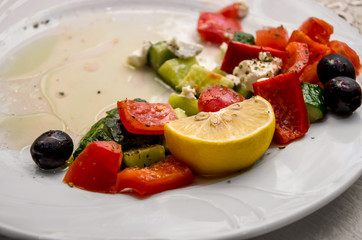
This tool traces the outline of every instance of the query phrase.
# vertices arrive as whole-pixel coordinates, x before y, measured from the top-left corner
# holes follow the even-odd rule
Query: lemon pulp
[[[272,107],[268,101],[258,95],[242,102],[231,105],[217,112],[201,112],[194,116],[176,120],[165,125],[165,129],[164,133],[167,145],[174,157],[188,164],[195,173],[202,175],[223,175],[237,171],[250,166],[266,152],[272,140],[275,128],[275,117]]]

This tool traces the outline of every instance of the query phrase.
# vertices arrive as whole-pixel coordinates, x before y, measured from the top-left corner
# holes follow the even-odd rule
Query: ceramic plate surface
[[[0,232],[4,235],[21,238],[68,239],[194,239],[247,238],[263,234],[287,225],[309,214],[323,206],[342,193],[362,174],[362,107],[349,118],[341,118],[329,114],[323,122],[313,124],[305,137],[282,148],[273,145],[256,164],[246,172],[219,179],[198,179],[190,186],[142,198],[124,194],[109,195],[84,191],[69,187],[61,182],[65,172],[43,172],[38,170],[31,159],[28,146],[19,151],[3,142],[0,148]],[[0,6],[0,61],[5,62],[14,50],[41,36],[45,36],[51,32],[61,32],[60,28],[72,21],[75,25],[92,15],[101,22],[106,17],[114,24],[120,24],[119,32],[114,35],[122,44],[123,54],[119,54],[119,66],[127,55],[145,40],[158,40],[174,35],[197,42],[196,24],[200,10],[214,11],[232,1],[133,0],[85,1],[80,0],[68,1],[32,1],[1,1]],[[337,16],[313,1],[265,0],[249,0],[250,15],[242,21],[244,32],[253,33],[264,26],[278,26],[282,24],[290,33],[311,15],[321,18],[333,25],[335,30],[332,38],[347,42],[362,57],[362,39],[358,32]],[[166,101],[170,91],[158,82],[156,88],[152,76],[150,80],[144,80],[141,85],[133,85],[137,78],[123,80],[128,84],[127,95],[118,98],[139,96],[156,101]],[[2,104],[0,115],[12,112],[11,105],[6,104],[7,89],[3,81],[0,93]],[[17,141],[25,139],[27,131],[21,131]],[[150,84],[152,91],[142,91],[143,97],[137,94]],[[87,24],[83,24],[79,30],[87,28]],[[105,33],[100,32],[94,39]],[[78,125],[73,127],[81,131]],[[203,61],[208,64],[206,57]]]

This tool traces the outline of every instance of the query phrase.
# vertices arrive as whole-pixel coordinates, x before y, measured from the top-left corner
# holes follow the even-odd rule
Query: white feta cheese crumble
[[[196,90],[189,85],[185,87],[182,87],[182,91],[180,95],[181,95],[189,99],[196,99],[195,94],[196,96]]]
[[[259,52],[259,59],[245,60],[240,62],[238,66],[233,69],[233,75],[240,79],[240,84],[242,89],[253,92],[253,84],[260,79],[265,78],[269,78],[273,77],[277,75],[281,69],[282,65],[282,59],[276,57],[272,57],[269,52]]]
[[[151,46],[151,42],[147,41],[144,41],[141,49],[136,50],[130,54],[127,58],[127,62],[128,64],[137,68],[145,66],[147,63],[147,55],[148,51]]]
[[[182,58],[186,58],[193,57],[201,53],[203,49],[203,46],[199,44],[193,43],[184,42],[179,40],[174,37],[168,41],[167,44],[169,50],[173,52],[176,56]]]

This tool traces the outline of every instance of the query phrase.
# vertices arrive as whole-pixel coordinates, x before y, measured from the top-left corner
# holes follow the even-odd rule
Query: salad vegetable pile
[[[248,9],[245,3],[237,2],[214,12],[201,12],[197,24],[197,31],[202,42],[219,46],[222,57],[218,68],[207,69],[199,64],[197,57],[204,47],[200,44],[183,42],[175,38],[154,43],[146,41],[141,49],[134,52],[128,57],[128,63],[138,70],[145,67],[153,69],[159,78],[173,90],[168,103],[151,103],[141,99],[122,99],[117,102],[117,107],[107,112],[106,116],[95,123],[73,153],[73,143],[67,134],[60,131],[52,131],[45,133],[35,140],[31,148],[33,158],[40,168],[47,169],[57,168],[65,164],[70,166],[62,181],[68,185],[95,192],[114,193],[134,191],[142,195],[156,193],[185,186],[193,182],[195,175],[216,176],[233,173],[250,166],[265,153],[271,143],[286,144],[305,135],[313,122],[322,121],[327,111],[346,116],[352,114],[361,104],[361,88],[356,79],[361,70],[361,64],[357,53],[345,43],[337,40],[330,40],[334,27],[321,19],[312,17],[303,22],[299,28],[290,33],[282,26],[263,28],[254,34],[242,32],[241,19],[247,15]]]

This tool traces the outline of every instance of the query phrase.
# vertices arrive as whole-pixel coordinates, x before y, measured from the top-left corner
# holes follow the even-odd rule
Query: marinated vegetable
[[[33,143],[30,150],[31,155],[34,161],[40,168],[48,170],[53,169],[59,168],[65,164],[72,154],[74,145],[72,140],[70,136],[66,133],[62,131],[58,130],[50,130],[40,135]]]
[[[74,159],[78,156],[89,143],[96,141],[114,141],[119,144],[121,144],[124,151],[134,148],[142,147],[144,145],[153,144],[157,144],[161,142],[161,137],[158,135],[150,135],[134,134],[127,131],[125,127],[120,120],[118,110],[119,109],[115,108],[107,112],[107,116],[101,119],[93,125],[87,133],[81,140],[78,147],[75,151],[73,155]],[[139,99],[135,99],[135,101],[140,101],[144,102],[144,100]]]
[[[121,165],[123,153],[120,145],[112,141],[96,141],[87,145],[84,150],[70,166],[63,180],[63,182],[72,187],[74,186],[85,190],[99,192],[110,193],[114,193],[116,189],[116,182],[118,173]]]
[[[309,128],[309,124],[308,115],[302,92],[301,86],[297,76],[293,73],[286,73],[263,81],[259,81],[253,84],[255,95],[259,95],[269,101],[273,108],[275,113],[276,125],[274,137],[275,142],[279,144],[284,144],[301,137],[305,135]]]
[[[168,190],[185,186],[191,183],[194,179],[194,175],[186,164],[177,160],[170,155],[164,160],[154,164],[149,167],[143,168],[128,168],[118,173],[117,180],[117,193],[127,189],[135,191],[141,195],[159,193]]]
[[[325,114],[324,97],[324,93],[323,89],[319,86],[315,84],[307,83],[302,83],[302,87],[303,95],[307,110],[308,114],[308,118],[311,123],[321,120],[324,116]]]
[[[145,146],[140,148],[132,149],[126,152],[124,152],[123,159],[123,164],[125,168],[136,167],[136,166],[140,168],[147,167],[155,163],[164,159],[165,157],[165,149],[163,145],[155,144],[157,145]]]

